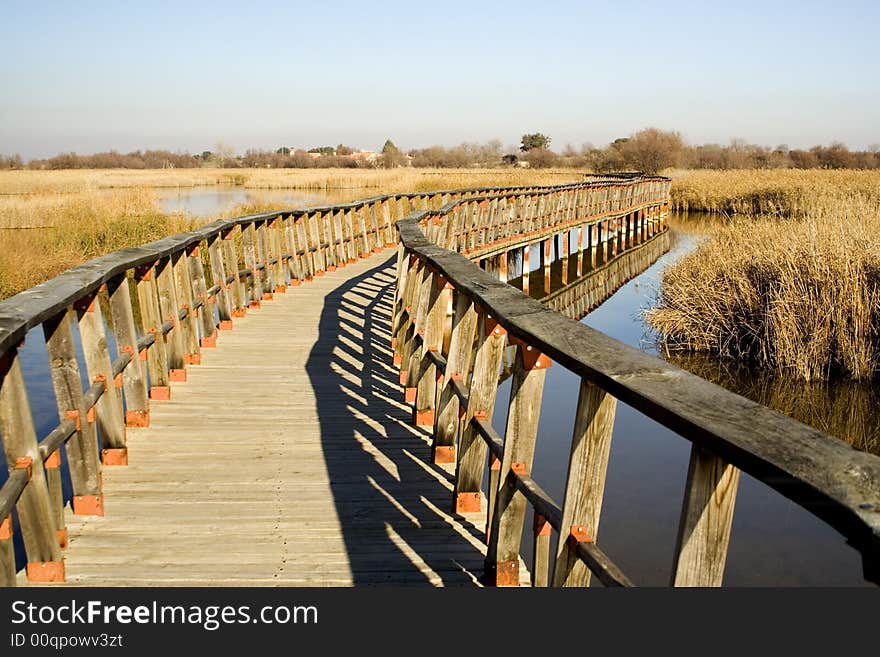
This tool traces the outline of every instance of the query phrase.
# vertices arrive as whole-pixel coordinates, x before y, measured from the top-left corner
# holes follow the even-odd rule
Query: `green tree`
[[[527,152],[533,149],[540,149],[547,150],[551,141],[551,138],[541,133],[533,133],[529,134],[524,134],[522,137],[520,149],[523,152]]]
[[[382,149],[382,159],[381,163],[383,167],[388,168],[398,167],[403,165],[405,161],[405,157],[401,150],[389,139],[387,139]]]

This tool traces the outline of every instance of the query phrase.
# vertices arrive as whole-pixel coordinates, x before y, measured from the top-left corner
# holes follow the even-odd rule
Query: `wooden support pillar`
[[[673,567],[672,586],[718,587],[722,584],[737,491],[740,471],[706,449],[694,444],[692,447]]]
[[[531,245],[529,243],[523,247],[522,258],[522,290],[524,294],[529,295],[529,288],[531,271],[530,264],[530,259]]]
[[[499,256],[499,265],[498,270],[499,280],[506,283],[508,280],[508,252],[504,251]]]
[[[122,399],[114,380],[100,303],[97,292],[82,299],[75,304],[79,320],[79,329],[89,382],[103,384],[104,391],[95,406],[102,449],[102,459],[105,465],[123,465],[127,463],[126,438]]]
[[[577,253],[577,277],[579,278],[583,276],[583,262],[584,240],[585,227],[582,225],[578,228]]]
[[[101,486],[101,466],[99,458],[95,423],[85,406],[72,329],[74,319],[71,311],[63,311],[43,323],[43,328],[59,420],[74,419],[77,431],[70,437],[65,447],[73,496],[72,504],[74,515],[103,515],[103,498]]]
[[[126,274],[121,274],[108,283],[111,313],[118,354],[129,353],[132,359],[122,371],[122,382],[125,399],[125,424],[129,427],[149,427],[149,396],[145,370],[137,346],[137,335],[134,322],[129,281]]]
[[[31,409],[24,383],[18,349],[12,348],[0,358],[0,432],[9,472],[23,468],[28,474],[29,481],[18,500],[16,507],[27,559],[27,575],[29,580],[41,582],[62,582],[65,578],[63,558],[58,540],[57,528],[42,458],[40,454],[31,414]]]
[[[575,551],[577,543],[569,539],[571,527],[580,527],[594,542],[597,535],[604,491],[607,468],[617,403],[616,399],[585,379],[581,379],[569,463],[565,496],[563,505],[560,537],[558,543],[553,585],[569,587],[589,586],[591,572],[577,557]]]
[[[517,474],[527,474],[531,471],[537,435],[544,381],[547,369],[551,364],[548,358],[529,345],[519,343],[511,381],[511,389],[507,424],[504,439],[504,451],[501,461],[496,506],[491,518],[491,528],[485,565],[484,580],[486,584],[497,586],[519,586],[519,554],[527,501],[523,494],[516,489],[512,475]]]
[[[454,510],[459,513],[480,510],[480,493],[488,447],[472,426],[471,420],[476,417],[491,423],[495,405],[499,371],[506,341],[506,331],[492,318],[485,313],[478,311],[477,328],[477,347],[467,406],[462,415],[462,426],[458,454],[453,499]]]
[[[432,447],[432,455],[434,463],[455,463],[455,449],[461,429],[459,414],[460,402],[452,387],[454,381],[463,382],[467,381],[469,376],[470,358],[473,346],[477,322],[477,315],[472,302],[466,295],[459,293],[455,295],[450,344],[448,352],[446,370],[437,410]]]

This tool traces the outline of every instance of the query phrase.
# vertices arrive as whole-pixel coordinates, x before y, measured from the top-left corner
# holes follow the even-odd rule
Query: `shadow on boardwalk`
[[[319,325],[319,338],[305,366],[315,394],[325,463],[355,585],[374,584],[474,584],[481,577],[484,554],[481,535],[467,520],[449,513],[452,486],[450,474],[431,463],[428,434],[410,425],[410,411],[404,402],[390,348],[390,324],[394,291],[394,264],[392,259],[328,293]]]

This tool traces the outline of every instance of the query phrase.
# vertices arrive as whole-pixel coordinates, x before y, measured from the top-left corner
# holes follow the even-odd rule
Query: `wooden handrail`
[[[615,400],[622,401],[693,443],[673,578],[676,585],[721,583],[739,470],[748,473],[836,528],[862,554],[865,578],[880,584],[880,457],[854,450],[839,440],[717,386],[554,311],[502,281],[453,249],[466,250],[450,228],[452,212],[462,201],[415,213],[396,223],[399,235],[398,287],[393,338],[402,381],[410,390],[417,424],[434,407],[437,417],[448,418],[450,399],[461,400],[459,414],[463,419],[449,439],[446,420],[433,426],[435,444],[457,446],[455,496],[474,495],[474,482],[482,480],[482,464],[474,471],[474,459],[485,460],[485,450],[474,457],[472,432],[486,436],[495,394],[501,346],[489,344],[494,338],[486,329],[490,324],[518,346],[519,384],[531,380],[530,366],[522,360],[541,354],[579,376],[582,382],[562,525],[558,527],[561,545],[572,542],[577,558],[589,563],[590,549],[567,538],[566,522],[578,517],[597,523]],[[441,305],[437,282],[453,294],[454,315],[445,318],[447,335],[465,324],[466,312],[475,313],[479,327],[460,338],[476,355],[471,371],[457,372],[456,380],[438,391],[422,385],[426,376],[448,381],[451,373],[442,371],[441,358],[429,352],[434,306]],[[496,497],[508,505],[518,503],[505,489],[509,476],[522,495],[525,478],[513,470],[523,453],[529,462],[534,449],[534,430],[511,424],[510,417],[500,457],[497,444],[489,442],[502,471],[490,477],[489,502],[492,528],[499,525]],[[504,537],[491,536],[486,581],[498,584],[518,581],[500,572],[509,565],[499,552],[519,543],[520,516]],[[537,399],[520,399],[514,382],[510,404],[527,404],[533,421],[540,407],[540,385],[535,387]],[[560,574],[563,546],[557,560],[556,584],[572,583],[571,566]],[[669,198],[654,197],[647,204],[665,208]],[[708,521],[702,511],[710,502],[716,507]],[[483,227],[504,219],[481,217]],[[572,483],[591,489],[586,499]],[[464,505],[469,498],[455,498],[452,503]],[[412,337],[417,334],[425,335],[420,346]],[[450,344],[449,352],[463,349],[460,344]],[[637,187],[640,179],[633,177],[626,183]],[[476,412],[481,414],[481,422],[472,422]]]

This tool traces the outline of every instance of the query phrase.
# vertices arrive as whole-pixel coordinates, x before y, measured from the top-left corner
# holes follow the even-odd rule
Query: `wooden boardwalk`
[[[65,556],[68,585],[104,586],[247,585],[478,585],[486,549],[482,539],[485,514],[451,515],[452,472],[430,462],[429,433],[412,426],[389,348],[394,279],[391,249],[288,290],[236,322],[233,331],[221,333],[217,348],[203,350],[201,365],[188,367],[188,382],[173,385],[172,400],[152,403],[150,428],[128,430],[129,467],[104,467],[105,517],[66,515],[70,537]],[[521,566],[523,582],[528,580],[527,569]]]

